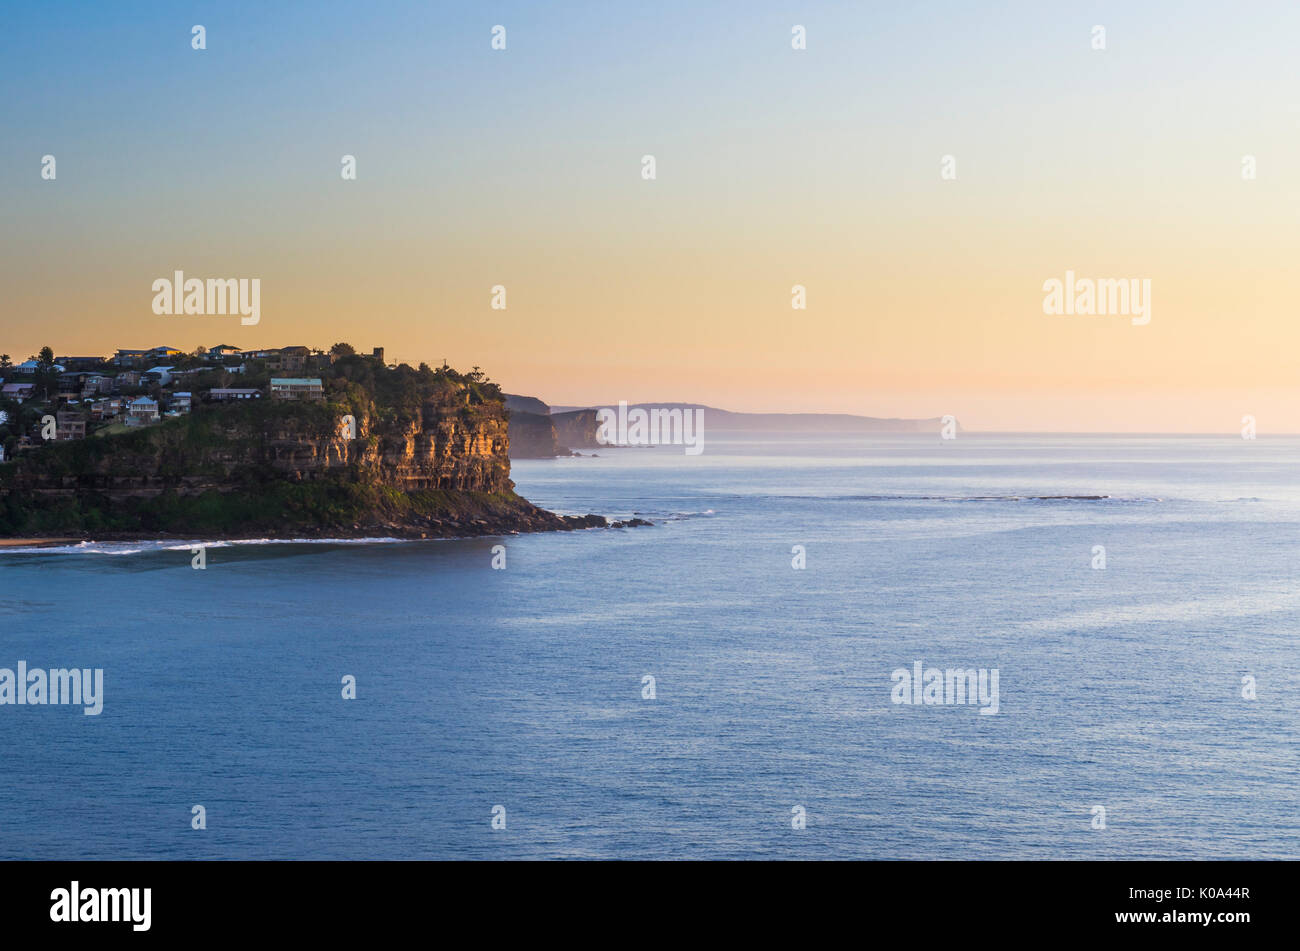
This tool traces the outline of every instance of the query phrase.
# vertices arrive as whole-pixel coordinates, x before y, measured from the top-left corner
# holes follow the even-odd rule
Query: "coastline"
[[[562,515],[541,509],[515,493],[510,477],[508,415],[498,387],[478,374],[387,365],[373,358],[344,353],[316,363],[315,397],[253,399],[232,405],[199,403],[178,417],[103,438],[60,439],[0,466],[0,548],[70,545],[87,542],[283,540],[395,538],[404,540],[465,538],[649,524],[638,519],[612,524],[603,515]],[[350,421],[351,430],[340,431],[340,419]]]
[[[409,541],[490,537],[557,531],[571,531],[604,528],[649,527],[653,522],[638,518],[614,522],[601,515],[566,516],[538,509],[540,517],[496,519],[482,518],[461,522],[432,519],[422,524],[372,523],[310,531],[300,526],[297,530],[269,530],[253,528],[240,532],[187,532],[165,531],[58,533],[27,533],[22,536],[0,537],[0,549],[55,547],[92,542],[216,542],[243,541],[254,538],[276,541],[343,541],[383,538]]]

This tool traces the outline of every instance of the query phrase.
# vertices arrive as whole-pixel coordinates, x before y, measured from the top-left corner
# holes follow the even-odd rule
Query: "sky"
[[[44,345],[74,356],[156,346],[384,346],[388,360],[482,368],[508,390],[559,405],[690,400],[740,411],[846,412],[880,416],[956,416],[969,431],[1238,432],[1250,414],[1262,433],[1300,431],[1297,212],[1300,208],[1300,91],[1294,61],[1300,3],[1201,3],[680,3],[122,3],[14,4],[0,33],[0,350],[22,360]],[[191,277],[260,279],[262,319],[154,315],[152,282],[179,270]],[[1044,314],[1045,281],[1078,278],[1150,280],[1150,317]],[[341,178],[342,156],[356,156],[356,180]],[[192,49],[192,25],[206,27],[206,50]],[[793,26],[806,27],[806,50],[791,49]],[[56,156],[56,179],[41,178],[43,155]],[[493,26],[506,27],[506,49],[491,49]],[[806,287],[806,309],[791,308],[793,286]],[[494,286],[506,287],[506,309],[492,308]],[[656,178],[643,178],[642,156],[654,155]],[[1255,178],[1243,178],[1243,156],[1254,156]]]

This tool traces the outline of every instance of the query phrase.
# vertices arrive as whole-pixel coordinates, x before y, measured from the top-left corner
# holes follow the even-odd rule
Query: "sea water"
[[[704,453],[689,457],[678,447],[600,450],[599,456],[514,463],[520,494],[558,512],[648,518],[654,527],[443,541],[216,543],[195,571],[190,541],[88,544],[47,549],[0,549],[0,668],[103,668],[103,712],[53,705],[0,705],[0,858],[985,858],[1300,858],[1300,439],[1204,437],[731,435],[710,432]],[[978,705],[895,703],[893,673],[925,667],[998,671],[998,712],[986,716]]]

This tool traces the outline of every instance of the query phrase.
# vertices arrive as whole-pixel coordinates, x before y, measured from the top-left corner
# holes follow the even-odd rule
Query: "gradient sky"
[[[1300,92],[1295,65],[1300,3],[1271,3],[889,3],[56,3],[7,8],[0,38],[0,349],[21,360],[48,342],[58,353],[107,353],[118,347],[384,345],[389,359],[482,367],[509,390],[559,404],[689,400],[749,411],[834,411],[893,416],[955,415],[971,430],[1238,432],[1243,414],[1256,415],[1260,433],[1300,431],[1297,235],[1300,221]],[[194,277],[260,277],[262,323],[244,328],[236,319],[154,316],[150,283],[179,269]],[[1071,269],[1082,276],[1151,279],[1152,319],[1044,316],[1042,283]],[[358,181],[340,180],[341,155],[357,156]],[[808,310],[790,309],[791,285],[808,287]],[[508,50],[489,49],[491,26],[507,26]],[[808,50],[790,50],[790,27],[807,27]],[[640,157],[655,154],[659,179],[641,180]],[[508,310],[490,309],[492,285],[508,287]],[[942,155],[956,156],[958,181],[939,178]],[[40,179],[40,158],[56,155],[58,180]],[[1107,51],[1089,48],[1093,24],[1107,27]],[[189,48],[194,23],[207,27],[207,50]],[[1258,180],[1241,180],[1244,154],[1257,156]]]

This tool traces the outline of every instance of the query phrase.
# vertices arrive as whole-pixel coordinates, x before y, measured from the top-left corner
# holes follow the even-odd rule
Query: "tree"
[[[343,342],[337,342],[330,349],[330,354],[336,357],[345,357],[355,355],[356,351],[351,345]]]
[[[48,346],[44,346],[40,351],[36,359],[38,364],[35,375],[36,382],[42,393],[45,400],[50,398],[52,386],[57,376],[54,370],[54,351]]]
[[[4,353],[0,355],[0,369],[7,369],[12,367],[10,354]]]

